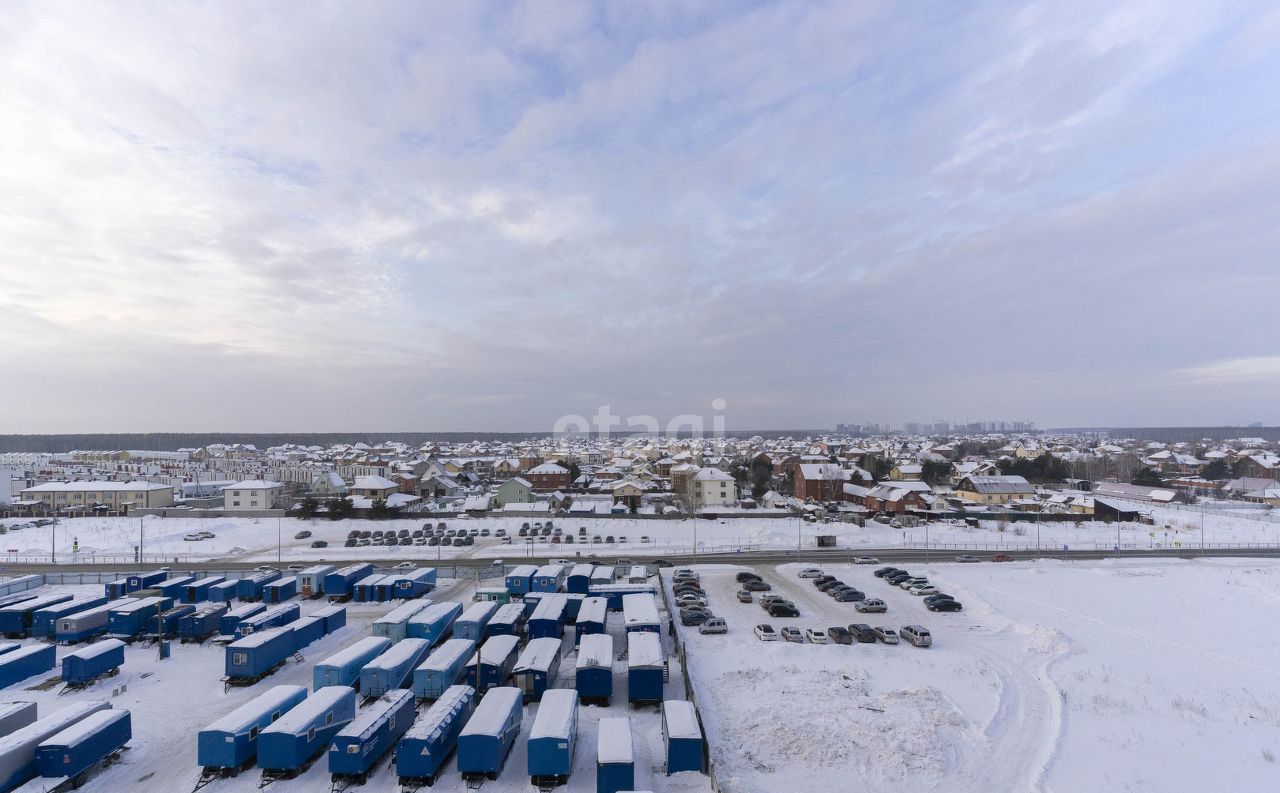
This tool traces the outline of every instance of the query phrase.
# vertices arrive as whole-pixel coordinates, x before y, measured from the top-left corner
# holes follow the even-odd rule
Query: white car
[[[203,537],[195,534],[188,534],[183,537],[183,541],[192,542],[200,541],[204,539]]]
[[[879,564],[880,560],[875,557],[860,556],[853,560],[855,564]]]
[[[550,560],[549,564],[560,565],[570,565],[574,564],[571,560],[562,558],[560,559],[556,559]]]
[[[809,642],[815,644],[828,644],[828,636],[825,630],[818,628],[806,628],[804,634]]]
[[[930,584],[927,578],[919,577],[914,577],[903,580],[898,587],[904,590],[909,590],[917,586]]]
[[[780,630],[781,637],[788,642],[804,643],[804,636],[799,629],[793,626],[785,626]]]
[[[406,561],[398,564],[394,567],[397,569],[412,569],[416,567],[416,563]]]
[[[683,607],[693,605],[706,606],[708,603],[706,598],[692,593],[687,593],[676,598],[676,603],[678,607]]]
[[[713,617],[703,622],[698,628],[699,633],[704,635],[711,634],[723,634],[727,633],[727,623],[723,618],[717,617]]]
[[[935,587],[928,584],[922,584],[914,586],[908,590],[912,595],[919,596],[924,596],[936,594],[940,591]]]
[[[823,575],[823,571],[819,568],[810,567],[800,570],[797,574],[800,579],[812,579],[821,577]]]
[[[777,641],[779,637],[771,624],[757,624],[754,629],[755,635],[762,641],[770,642],[771,641]]]

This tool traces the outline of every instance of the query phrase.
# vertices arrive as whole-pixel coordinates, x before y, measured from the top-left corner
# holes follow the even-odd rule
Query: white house
[[[717,468],[707,467],[698,471],[693,477],[693,486],[695,490],[695,498],[704,507],[736,505],[737,499],[736,484],[732,476]]]
[[[223,490],[224,510],[258,510],[271,509],[278,506],[283,494],[284,487],[283,483],[267,480],[245,480],[234,483]]]

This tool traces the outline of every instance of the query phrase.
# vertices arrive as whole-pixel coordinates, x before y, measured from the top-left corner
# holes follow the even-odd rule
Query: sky
[[[563,415],[720,415],[729,429],[833,428],[836,422],[1030,420],[1042,427],[1280,423],[1280,7],[1270,2],[650,2],[94,3],[6,2],[0,33],[0,432],[257,431],[549,431]]]

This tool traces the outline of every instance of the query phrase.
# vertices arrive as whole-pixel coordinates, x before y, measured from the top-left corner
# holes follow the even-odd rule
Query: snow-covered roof
[[[496,687],[488,690],[461,732],[462,736],[475,735],[490,736],[500,734],[512,710],[520,707],[522,696],[520,689],[513,687]],[[497,638],[516,638],[514,637],[493,637]]]
[[[611,668],[613,660],[613,637],[606,633],[584,635],[580,641],[578,651],[577,668],[583,668],[596,667]]]
[[[598,725],[598,745],[597,762],[603,764],[628,764],[634,762],[631,723],[629,718],[624,717],[600,718]]]
[[[354,689],[348,686],[325,686],[314,692],[306,699],[288,711],[279,719],[264,729],[261,734],[270,733],[296,733],[307,729],[315,718],[340,702],[345,698],[350,698],[354,704],[355,694]]]
[[[624,624],[628,627],[657,624],[659,619],[655,596],[645,593],[624,594],[623,599]]]
[[[262,490],[282,488],[283,484],[279,482],[268,480],[243,480],[228,486],[224,489],[257,490]]]
[[[499,635],[490,637],[481,645],[478,654],[480,664],[495,664],[500,663],[518,647],[519,637],[512,635]]]
[[[372,475],[367,476],[359,476],[355,478],[353,487],[356,489],[370,489],[377,490],[396,489],[399,485],[395,482],[382,476]]]
[[[22,492],[68,492],[95,491],[108,492],[172,490],[172,486],[144,481],[117,482],[89,480],[77,480],[62,482],[47,482],[28,488],[24,488]]]
[[[704,481],[732,481],[733,477],[721,470],[716,468],[707,467],[700,470],[694,475],[695,480]]]
[[[559,652],[561,644],[560,639],[549,637],[531,639],[517,658],[515,670],[548,670]]]
[[[695,707],[691,702],[684,700],[665,700],[662,704],[662,711],[667,737],[675,739],[702,739],[702,733],[699,726]]]
[[[656,633],[649,631],[635,631],[627,634],[628,658],[628,664],[630,668],[649,667],[661,667],[663,662],[663,655],[660,636]]]
[[[551,475],[568,474],[570,470],[555,463],[548,462],[537,466],[529,470],[527,474],[544,475]]]
[[[460,656],[471,656],[475,651],[475,640],[456,638],[451,638],[438,646],[418,668],[432,670],[444,670],[455,664]]]
[[[61,746],[65,747],[78,746],[88,737],[96,733],[111,723],[130,717],[130,712],[126,710],[105,709],[97,711],[70,725],[46,739],[39,745]]]

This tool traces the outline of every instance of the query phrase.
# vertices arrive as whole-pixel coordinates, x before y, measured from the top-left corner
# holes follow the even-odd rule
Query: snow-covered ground
[[[1280,594],[1280,562],[1211,559],[1192,561],[1062,563],[1057,561],[975,565],[941,564],[916,568],[966,604],[963,613],[930,614],[917,598],[875,579],[869,566],[827,566],[831,573],[890,604],[885,615],[859,615],[850,604],[835,603],[795,575],[798,564],[757,570],[802,610],[800,619],[771,619],[755,604],[738,604],[732,566],[708,569],[702,575],[714,611],[730,620],[730,634],[705,637],[681,627],[720,782],[729,790],[748,792],[806,788],[866,790],[1024,791],[1145,790],[1158,792],[1280,789],[1280,676],[1275,669],[1280,636],[1270,625]],[[761,643],[750,629],[759,622],[823,628],[857,622],[892,626],[919,623],[933,631],[934,647]]]

